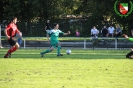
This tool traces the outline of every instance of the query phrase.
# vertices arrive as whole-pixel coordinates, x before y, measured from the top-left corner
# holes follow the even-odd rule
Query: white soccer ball
[[[67,49],[69,50],[66,50],[66,54],[70,55],[71,54],[71,50]]]

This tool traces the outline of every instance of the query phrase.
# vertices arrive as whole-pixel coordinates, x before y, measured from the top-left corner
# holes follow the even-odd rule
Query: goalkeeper
[[[131,48],[131,52],[130,52],[126,55],[126,59],[127,58],[133,59],[133,48]],[[123,34],[124,37],[130,41],[132,41],[133,43],[133,38],[128,37],[127,35]]]
[[[48,40],[49,41],[51,45],[50,49],[48,49],[45,51],[40,53],[42,58],[43,56],[45,56],[43,55],[50,52],[54,50],[54,48],[58,47],[57,48],[57,56],[63,56],[60,52],[61,46],[58,39],[59,35],[59,34],[68,35],[70,34],[70,31],[67,32],[69,33],[65,33],[58,29],[59,28],[59,24],[55,23],[54,25],[54,29],[51,30],[47,32],[47,36]],[[50,38],[49,39],[49,37],[50,37]]]

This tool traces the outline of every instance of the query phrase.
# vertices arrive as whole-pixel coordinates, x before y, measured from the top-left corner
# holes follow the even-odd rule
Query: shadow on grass
[[[57,54],[57,50],[55,50],[52,52],[45,54],[44,57],[41,57],[40,53],[38,53],[45,50],[43,49],[20,49],[16,52],[12,53],[12,58],[10,59],[89,59],[87,60],[94,59],[127,59],[126,56],[126,54],[130,51],[128,50],[91,50],[85,49],[87,50],[81,49],[72,49],[72,51],[71,55],[68,55],[64,52],[66,52],[66,49],[61,49],[61,51],[63,55],[64,56],[57,57],[56,52]],[[0,49],[0,59],[4,59],[3,58],[8,49]]]
[[[48,53],[50,54],[45,54],[44,57],[40,57],[42,56],[39,54],[12,54],[12,58],[8,58],[11,59],[89,59],[87,60],[94,59],[128,59],[124,56],[126,55],[120,55],[122,54],[118,55],[108,55],[110,54],[106,55],[94,54],[70,54],[72,55],[63,54],[63,56],[58,57],[57,55],[52,53],[53,54]],[[2,54],[0,54],[0,59],[5,59],[3,57],[5,56]]]

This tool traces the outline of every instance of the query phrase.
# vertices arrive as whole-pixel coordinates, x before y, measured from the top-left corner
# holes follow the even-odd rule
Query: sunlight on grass
[[[66,55],[64,49],[61,49],[65,56],[61,57],[57,57],[56,54],[56,49],[55,51],[45,55],[45,57],[41,58],[39,52],[40,52],[44,49],[29,49],[27,50],[23,49],[17,50],[19,51],[12,54],[13,58],[5,59],[2,58],[4,53],[6,52],[6,50],[3,52],[4,49],[0,49],[0,88],[133,88],[133,82],[132,84],[133,78],[133,60],[127,59],[126,59],[124,54],[125,54],[129,51],[127,50],[109,50],[76,50],[72,50],[72,54],[70,55]]]

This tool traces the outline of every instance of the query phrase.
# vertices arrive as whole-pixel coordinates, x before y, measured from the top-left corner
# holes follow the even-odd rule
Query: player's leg
[[[126,56],[126,58],[131,58],[132,54],[133,56],[133,51],[129,52]]]
[[[130,59],[133,59],[133,55],[132,56],[131,54]]]
[[[17,50],[18,48],[19,50],[19,44],[17,43],[8,51],[11,53]]]
[[[11,53],[15,51],[19,48],[19,44],[16,42],[14,41],[16,40],[11,39],[9,40],[8,40],[10,45],[12,46],[8,51],[4,57],[5,58],[7,58],[9,56],[11,59]]]
[[[45,54],[50,52],[54,50],[54,47],[52,46],[50,46],[50,48],[40,53],[42,58],[44,55]]]
[[[57,56],[62,56],[64,55],[60,53],[61,46],[59,41],[58,43],[57,46]]]

